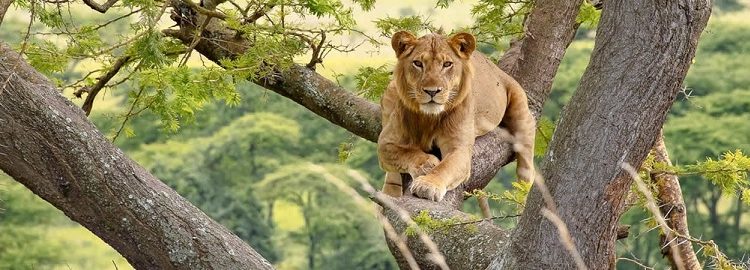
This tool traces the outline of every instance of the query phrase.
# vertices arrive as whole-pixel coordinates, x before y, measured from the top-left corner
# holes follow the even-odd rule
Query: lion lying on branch
[[[469,33],[458,33],[448,39],[438,34],[429,34],[417,39],[413,34],[401,31],[392,37],[392,46],[398,58],[393,77],[381,100],[382,118],[382,130],[378,139],[378,154],[381,167],[386,171],[383,192],[394,197],[402,196],[404,189],[401,174],[409,174],[413,180],[408,191],[419,197],[440,202],[448,190],[454,189],[469,178],[471,171],[471,160],[475,138],[485,134],[502,124],[514,136],[517,162],[517,174],[520,179],[532,180],[534,176],[533,154],[535,130],[535,122],[529,110],[525,93],[519,84],[480,53],[475,51],[476,39]]]

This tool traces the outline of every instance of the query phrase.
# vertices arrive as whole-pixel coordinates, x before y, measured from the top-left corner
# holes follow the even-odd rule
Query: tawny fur
[[[498,68],[481,53],[475,52],[475,38],[470,34],[460,33],[448,38],[435,34],[429,34],[418,39],[408,32],[398,32],[393,36],[392,45],[398,58],[393,79],[384,93],[381,102],[383,128],[378,139],[378,150],[380,165],[386,171],[385,184],[382,190],[387,194],[397,197],[402,195],[402,181],[400,173],[409,173],[414,180],[409,189],[416,196],[440,202],[448,190],[452,190],[470,177],[471,160],[475,138],[485,134],[503,123],[516,140],[518,165],[517,172],[520,179],[534,179],[533,152],[535,124],[529,110],[525,93],[516,81]],[[429,152],[438,147],[442,156],[442,161]]]

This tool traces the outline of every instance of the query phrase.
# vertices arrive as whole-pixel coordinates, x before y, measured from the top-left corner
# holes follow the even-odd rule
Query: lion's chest
[[[443,117],[436,117],[416,115],[406,115],[401,119],[406,129],[405,144],[418,146],[423,151],[428,152],[432,152],[440,145],[444,143],[452,137],[451,134],[445,134],[447,130],[451,130],[450,128],[445,126],[451,124]]]

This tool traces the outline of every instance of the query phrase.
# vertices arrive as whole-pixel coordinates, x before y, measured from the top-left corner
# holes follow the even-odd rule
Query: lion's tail
[[[503,124],[507,127],[514,138],[514,149],[516,153],[517,167],[517,176],[521,179],[532,181],[535,173],[533,159],[535,136],[536,123],[529,109],[527,97],[524,91],[518,83],[511,79],[511,83],[507,86],[508,104],[503,122]]]

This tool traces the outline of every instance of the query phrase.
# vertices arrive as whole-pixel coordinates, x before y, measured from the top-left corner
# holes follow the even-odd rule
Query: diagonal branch
[[[244,19],[245,24],[246,23],[253,23],[257,21],[259,19],[264,16],[275,7],[275,4],[265,4],[260,8]]]
[[[113,247],[138,269],[272,269],[271,264],[239,238],[209,217],[129,158],[119,149],[112,145],[75,105],[61,95],[44,76],[36,71],[6,45],[0,42],[0,80],[8,80],[8,86],[0,96],[0,169],[62,211],[69,217],[87,228]]]
[[[475,221],[473,216],[454,209],[448,205],[438,204],[413,197],[393,198],[378,192],[372,198],[375,202],[384,207],[384,214],[398,233],[403,233],[409,225],[399,217],[399,211],[408,211],[409,215],[416,216],[421,210],[428,209],[431,218],[437,220],[449,219],[466,221],[471,219],[472,222],[445,228],[432,232],[429,236],[437,245],[440,252],[446,256],[445,260],[451,269],[484,269],[498,256],[504,253],[507,248],[507,244],[509,237],[509,232],[496,226],[490,220]],[[422,269],[439,269],[425,255],[430,253],[430,248],[420,240],[418,236],[408,236],[407,244]],[[388,245],[402,269],[409,269],[403,256],[397,249],[394,242],[388,241]],[[396,205],[401,209],[393,209]]]
[[[97,82],[92,86],[85,86],[74,92],[75,97],[81,97],[84,92],[88,93],[88,94],[82,106],[82,108],[87,116],[89,115],[92,109],[94,100],[98,94],[107,84],[124,66],[128,64],[132,57],[127,55],[117,59],[112,67],[101,77],[97,78]]]

